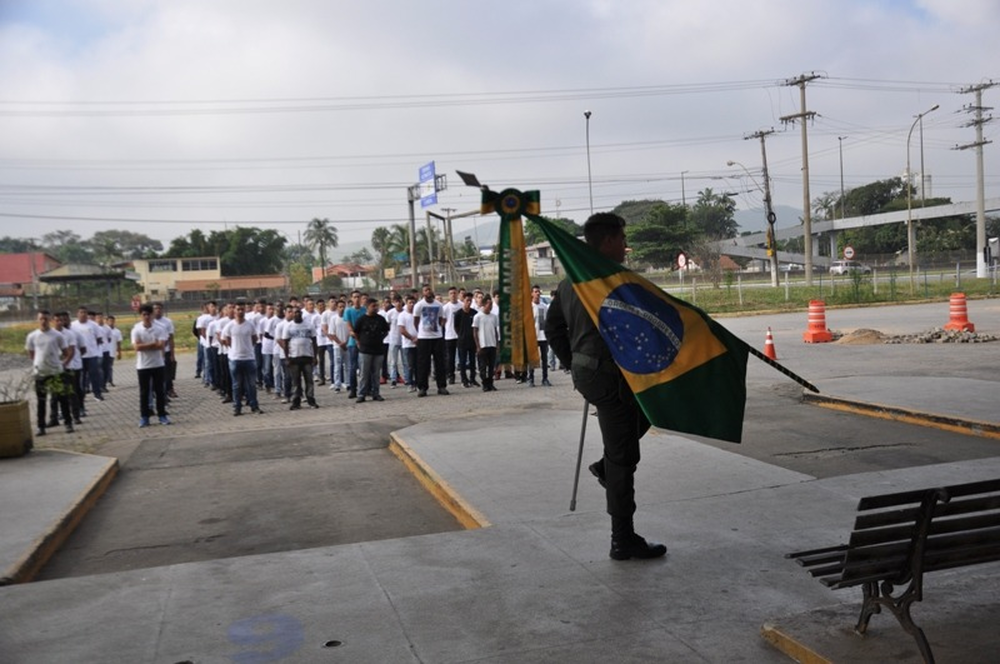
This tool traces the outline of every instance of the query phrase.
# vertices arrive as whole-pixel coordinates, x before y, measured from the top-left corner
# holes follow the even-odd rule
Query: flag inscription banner
[[[500,309],[500,347],[498,351],[498,365],[512,364],[519,371],[539,366],[540,354],[535,331],[522,218],[519,213],[523,211],[521,198],[512,199],[503,192],[499,195],[491,194],[490,200],[484,199],[481,210],[483,214],[498,212],[502,218],[498,248],[498,278],[500,301],[495,303]],[[526,210],[538,212],[537,200],[526,204]]]
[[[671,296],[646,279],[608,258],[532,210],[522,208],[520,212],[539,227],[551,244],[578,296],[609,347],[616,363],[636,396],[638,403],[652,424],[662,428],[740,443],[746,396],[746,370],[748,346],[698,308]],[[517,193],[528,200],[537,200],[537,192]]]

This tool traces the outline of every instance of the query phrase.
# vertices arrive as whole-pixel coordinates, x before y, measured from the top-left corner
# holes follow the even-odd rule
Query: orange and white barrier
[[[767,329],[764,350],[764,354],[768,359],[777,360],[776,351],[771,329],[769,326]]]
[[[975,325],[968,320],[967,300],[965,293],[953,293],[950,298],[949,308],[950,318],[949,322],[943,328],[947,330],[953,330],[975,332]]]
[[[807,343],[823,343],[832,341],[832,335],[827,328],[825,313],[825,302],[820,300],[813,300],[809,302],[808,317],[808,326],[807,331],[803,333],[803,340]]]

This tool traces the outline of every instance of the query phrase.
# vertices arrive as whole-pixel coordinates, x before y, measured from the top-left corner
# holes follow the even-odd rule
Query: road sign
[[[687,259],[686,255],[682,252],[680,252],[677,257],[677,264],[680,269],[684,269],[687,265]]]
[[[844,247],[843,254],[844,258],[849,260],[855,258],[855,252],[852,246],[849,245]]]
[[[437,204],[437,194],[436,183],[435,162],[432,161],[420,167],[419,172],[419,189],[421,205],[422,208]]]

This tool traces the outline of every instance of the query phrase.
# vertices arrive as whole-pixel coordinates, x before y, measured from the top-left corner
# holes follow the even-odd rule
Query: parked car
[[[861,263],[857,261],[849,260],[837,260],[832,262],[829,271],[831,275],[843,275],[848,274],[853,271],[857,271],[863,274],[869,274],[873,271],[870,266]]]

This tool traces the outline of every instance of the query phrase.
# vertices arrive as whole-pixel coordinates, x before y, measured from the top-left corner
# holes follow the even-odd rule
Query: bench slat
[[[990,495],[962,500],[953,500],[949,503],[940,503],[935,506],[933,514],[935,518],[1000,509],[1000,495]],[[919,511],[919,504],[911,508],[887,511],[878,513],[859,515],[855,522],[855,530],[860,530],[915,522]]]
[[[858,512],[910,503],[919,503],[927,490],[914,490],[891,494],[887,494],[862,498],[859,503]],[[990,480],[949,486],[944,488],[952,498],[984,493],[1000,492],[1000,479]]]
[[[1000,512],[955,518],[936,519],[931,522],[929,532],[930,536],[1000,527]],[[897,541],[909,541],[913,535],[915,525],[911,523],[906,525],[856,531],[851,534],[850,547],[868,546]]]

